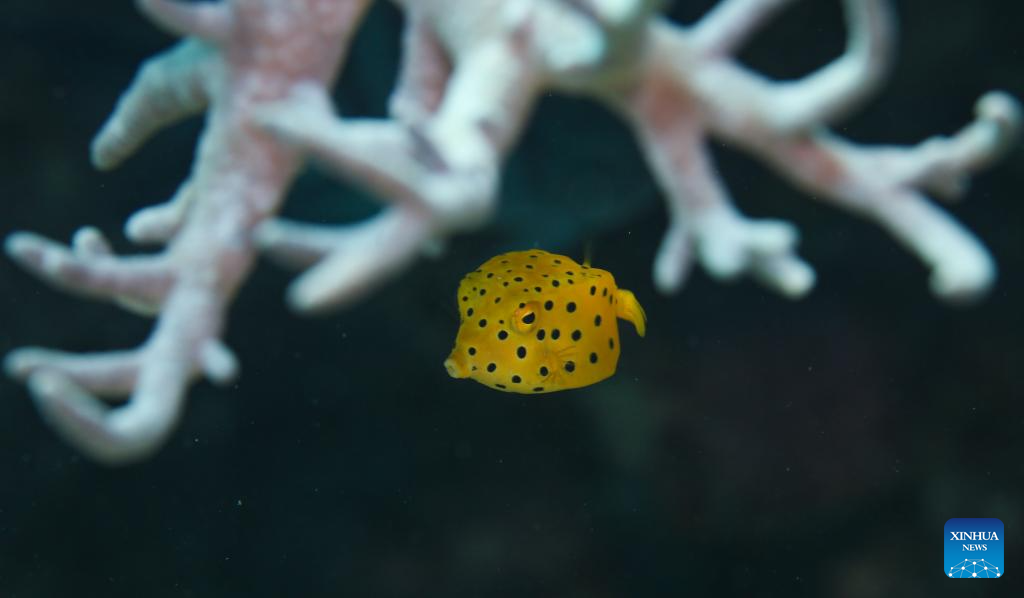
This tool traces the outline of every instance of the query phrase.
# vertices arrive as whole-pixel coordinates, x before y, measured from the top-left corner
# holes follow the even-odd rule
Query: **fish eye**
[[[535,301],[519,305],[521,306],[515,310],[513,317],[513,323],[517,332],[529,332],[536,325],[537,319],[537,313],[538,307]]]

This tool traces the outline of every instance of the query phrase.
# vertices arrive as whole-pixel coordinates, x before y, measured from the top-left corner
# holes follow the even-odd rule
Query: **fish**
[[[568,257],[537,249],[502,254],[490,259],[461,280],[456,297],[459,308],[460,324],[452,351],[443,364],[452,378],[468,378],[499,391],[523,394],[539,394],[583,387],[602,381],[615,373],[620,352],[618,317],[632,323],[638,335],[644,337],[646,330],[646,314],[632,291],[618,288],[611,272],[590,266],[587,259],[582,265]]]

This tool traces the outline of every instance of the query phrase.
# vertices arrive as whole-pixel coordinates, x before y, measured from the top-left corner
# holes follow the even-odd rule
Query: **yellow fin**
[[[633,323],[637,332],[640,337],[644,337],[646,330],[646,314],[633,293],[630,290],[620,289],[616,291],[617,297],[616,316]]]

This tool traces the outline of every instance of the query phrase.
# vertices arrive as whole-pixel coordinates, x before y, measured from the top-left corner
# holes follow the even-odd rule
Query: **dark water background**
[[[64,445],[41,421],[22,386],[0,381],[0,598],[66,596],[553,596],[598,598],[628,596],[864,596],[1019,595],[1024,571],[1024,348],[1024,154],[1018,149],[994,170],[981,176],[955,214],[984,238],[1001,266],[1001,280],[986,302],[968,309],[947,308],[928,294],[924,269],[876,228],[809,199],[745,156],[716,150],[718,166],[743,211],[753,216],[789,218],[803,230],[801,253],[819,269],[819,287],[803,302],[786,302],[748,281],[723,286],[698,273],[678,297],[658,296],[650,283],[650,267],[665,221],[661,199],[624,125],[591,103],[546,97],[507,168],[500,216],[492,227],[454,239],[442,260],[422,262],[368,300],[346,311],[314,319],[292,316],[281,299],[289,274],[264,261],[235,301],[226,338],[242,360],[243,374],[234,389],[195,385],[180,428],[162,452],[141,465],[113,470],[95,466]],[[87,162],[88,143],[140,62],[172,41],[135,13],[130,2],[16,1],[0,6],[0,232],[27,228],[65,241],[81,224],[97,225],[124,251],[133,250],[119,232],[130,212],[169,197],[189,168],[198,121],[172,128],[112,174],[97,174]],[[650,318],[648,338],[626,333],[617,377],[591,388],[525,399],[448,378],[441,366],[457,327],[453,293],[460,276],[498,252],[534,246],[579,257],[587,240],[595,246],[595,262],[637,293]],[[1001,87],[1024,99],[1024,11],[1017,0],[908,0],[895,3],[903,23],[898,59],[886,88],[840,130],[857,141],[907,143],[961,127],[981,93]],[[83,351],[134,347],[147,336],[150,322],[51,290],[2,260],[0,264],[0,351],[27,344]],[[797,77],[840,53],[844,34],[838,1],[814,0],[784,12],[741,56],[749,64],[775,77]],[[339,89],[338,100],[348,114],[381,115],[397,62],[399,13],[381,4],[365,24]],[[942,525],[949,517],[998,517],[1006,524],[1006,579],[975,584],[949,581],[940,574]],[[311,171],[293,188],[285,213],[298,219],[346,220],[369,211],[358,191]],[[673,15],[689,21],[712,2],[677,2]]]

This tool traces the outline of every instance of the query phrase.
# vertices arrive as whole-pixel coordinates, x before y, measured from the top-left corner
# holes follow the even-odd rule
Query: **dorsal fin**
[[[585,242],[584,249],[583,266],[590,268],[592,264],[593,248],[593,242],[589,240]]]
[[[624,319],[632,323],[640,337],[644,337],[646,330],[646,314],[633,293],[630,290],[620,289],[616,291],[617,302],[616,305],[616,314],[618,318]]]

